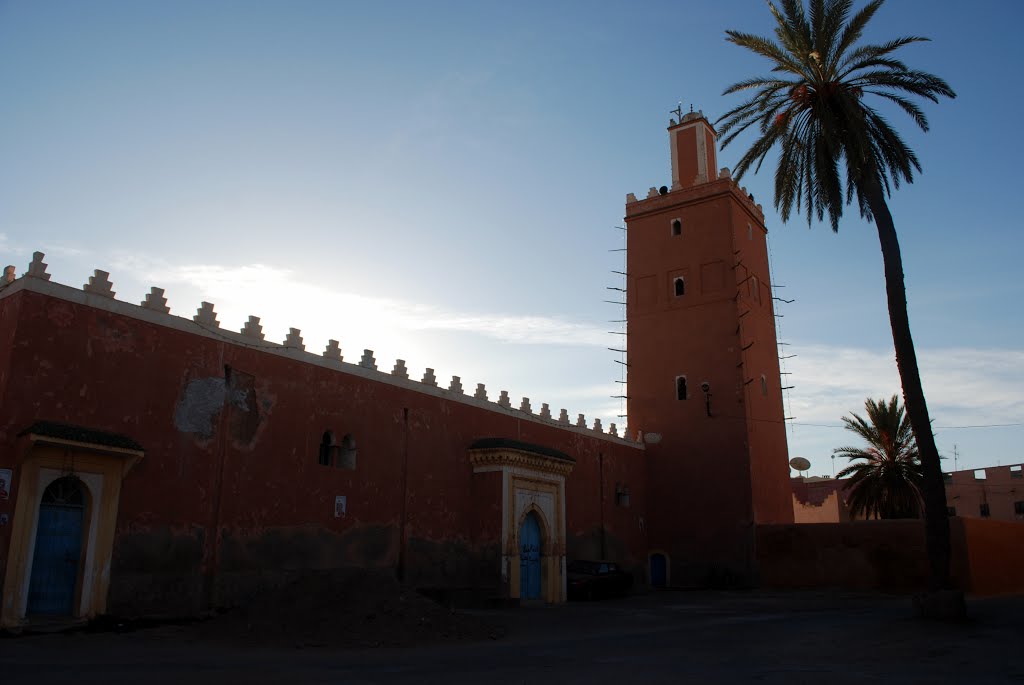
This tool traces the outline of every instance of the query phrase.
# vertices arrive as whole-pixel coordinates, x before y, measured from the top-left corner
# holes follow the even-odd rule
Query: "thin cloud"
[[[970,425],[1020,422],[1024,417],[1024,350],[948,348],[919,350],[918,354],[923,383],[931,415],[936,425]],[[837,423],[840,417],[852,411],[861,411],[865,397],[881,398],[902,392],[894,354],[890,351],[820,345],[793,345],[797,357],[787,361],[791,382],[796,386],[790,393],[791,410],[799,422]]]
[[[417,303],[330,290],[315,284],[296,279],[292,271],[261,264],[230,266],[211,264],[173,266],[138,257],[125,257],[117,260],[117,267],[149,282],[191,284],[226,316],[244,319],[250,314],[262,316],[264,325],[284,329],[298,317],[305,319],[304,329],[325,328],[323,322],[335,313],[348,327],[375,328],[382,331],[436,331],[478,334],[508,343],[531,345],[605,346],[609,339],[605,329],[561,318],[497,313],[465,313]]]

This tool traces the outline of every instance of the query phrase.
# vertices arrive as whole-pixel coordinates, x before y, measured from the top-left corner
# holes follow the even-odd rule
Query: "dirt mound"
[[[363,570],[313,572],[278,589],[261,592],[244,604],[203,623],[201,632],[214,639],[247,644],[340,647],[408,646],[448,641],[468,641],[496,639],[504,635],[504,628],[478,617],[451,610],[401,585],[389,574]]]

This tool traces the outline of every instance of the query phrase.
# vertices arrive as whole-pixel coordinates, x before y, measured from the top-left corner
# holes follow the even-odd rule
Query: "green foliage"
[[[838,473],[837,478],[850,478],[844,489],[849,491],[848,500],[852,515],[862,514],[867,518],[916,518],[920,515],[923,472],[911,425],[897,396],[893,395],[888,402],[869,398],[865,402],[866,420],[855,413],[842,419],[846,428],[859,436],[867,443],[867,447],[840,446],[833,451],[834,455],[858,462],[849,466]]]
[[[885,119],[867,103],[873,97],[895,103],[923,130],[928,131],[928,120],[913,98],[925,98],[937,103],[940,96],[955,97],[955,93],[944,80],[926,72],[911,69],[893,55],[904,45],[929,40],[918,36],[901,37],[878,45],[856,45],[864,30],[885,0],[873,0],[853,14],[851,0],[809,0],[809,11],[805,11],[803,0],[780,0],[781,7],[768,3],[776,21],[775,40],[735,31],[726,31],[728,40],[772,61],[771,75],[743,80],[727,88],[723,94],[752,91],[750,98],[718,118],[723,149],[739,135],[755,124],[760,134],[733,171],[738,180],[752,165],[757,172],[769,151],[778,144],[781,153],[775,176],[775,206],[786,222],[794,209],[807,215],[808,223],[827,214],[835,232],[844,207],[856,196],[862,217],[873,219],[864,190],[876,182],[887,193],[902,182],[913,182],[913,172],[921,169],[917,157]]]

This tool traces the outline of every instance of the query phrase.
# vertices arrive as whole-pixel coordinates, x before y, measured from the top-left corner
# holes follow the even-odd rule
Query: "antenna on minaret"
[[[676,114],[677,120],[681,122],[683,113],[682,108],[682,104],[681,100],[680,100],[676,109],[670,110],[670,114]],[[692,105],[691,110],[692,112]]]

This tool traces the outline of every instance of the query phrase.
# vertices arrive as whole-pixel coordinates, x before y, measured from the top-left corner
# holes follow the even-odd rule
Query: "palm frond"
[[[922,98],[932,101],[956,96],[949,84],[935,75],[912,69],[894,55],[902,47],[929,39],[917,35],[905,36],[877,44],[857,45],[868,24],[883,5],[883,0],[873,0],[854,13],[852,0],[778,0],[767,3],[775,20],[774,39],[728,30],[726,39],[769,60],[771,75],[742,80],[727,88],[723,94],[746,93],[749,97],[717,119],[722,148],[751,133],[755,138],[732,171],[738,180],[750,169],[759,170],[773,147],[781,151],[775,173],[775,205],[785,222],[796,212],[807,216],[808,223],[828,217],[833,230],[837,230],[845,206],[856,201],[862,217],[873,219],[863,189],[877,183],[887,195],[922,170],[915,154],[867,100],[875,98],[893,103],[922,129],[928,130],[928,118],[915,100]]]
[[[888,401],[869,398],[865,401],[866,418],[854,413],[842,419],[846,428],[866,441],[866,446],[845,446],[834,449],[832,455],[849,459],[852,463],[837,474],[836,478],[847,479],[843,489],[849,493],[848,502],[852,513],[868,517],[891,518],[917,517],[921,509],[921,488],[923,484],[923,473],[909,418],[904,412],[897,395],[893,395]]]

